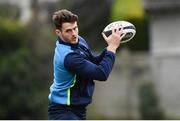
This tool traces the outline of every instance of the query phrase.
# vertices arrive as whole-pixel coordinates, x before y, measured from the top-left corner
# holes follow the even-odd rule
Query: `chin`
[[[73,41],[72,44],[77,44],[79,42],[77,41]]]
[[[74,40],[70,43],[74,44],[78,43],[78,39],[74,39],[76,40],[72,39]]]

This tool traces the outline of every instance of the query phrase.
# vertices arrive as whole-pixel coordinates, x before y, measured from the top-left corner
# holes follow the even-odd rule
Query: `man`
[[[112,34],[107,38],[103,32],[102,34],[107,43],[106,49],[98,56],[94,56],[91,52],[86,42],[83,38],[78,35],[78,27],[77,23],[78,19],[78,16],[67,10],[63,9],[55,12],[52,17],[52,19],[56,28],[55,32],[58,38],[57,39],[53,62],[54,66],[54,78],[53,83],[50,88],[50,92],[49,97],[50,103],[48,109],[48,118],[51,120],[57,119],[62,120],[81,120],[86,119],[86,106],[91,103],[94,89],[94,80],[104,81],[107,80],[110,73],[112,69],[115,60],[115,56],[116,50],[119,46],[120,42],[124,35],[120,36],[122,33],[122,29],[116,28],[112,29]]]

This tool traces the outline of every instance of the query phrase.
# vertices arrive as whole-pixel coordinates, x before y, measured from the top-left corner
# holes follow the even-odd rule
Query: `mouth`
[[[72,37],[72,39],[76,39],[78,37]]]
[[[76,36],[74,37],[72,37],[72,39],[74,42],[72,43],[77,43],[77,41],[78,41]]]
[[[75,36],[71,38],[74,40],[77,40],[77,37]]]

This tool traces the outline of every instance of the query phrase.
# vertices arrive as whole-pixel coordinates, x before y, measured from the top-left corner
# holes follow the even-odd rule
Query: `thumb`
[[[103,38],[107,41],[107,37],[103,31],[102,34]]]
[[[126,34],[126,32],[125,32],[121,34],[121,40]]]

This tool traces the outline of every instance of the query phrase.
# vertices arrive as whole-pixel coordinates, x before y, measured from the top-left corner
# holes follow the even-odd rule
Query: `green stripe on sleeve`
[[[67,104],[69,107],[70,103],[70,87],[68,90],[68,95]]]

